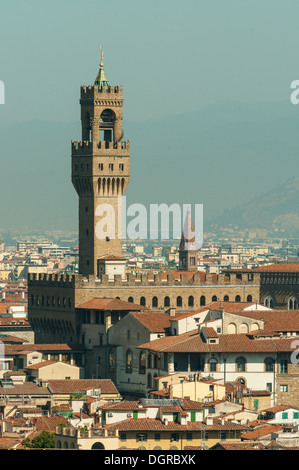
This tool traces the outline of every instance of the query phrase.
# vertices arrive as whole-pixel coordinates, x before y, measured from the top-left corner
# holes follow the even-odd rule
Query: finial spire
[[[103,58],[103,46],[102,45],[100,46],[101,52],[101,58],[100,67],[103,68],[104,67]]]
[[[101,61],[99,65],[100,69],[98,73],[95,81],[95,85],[99,86],[101,89],[103,85],[104,86],[109,86],[109,83],[104,71],[103,52],[103,47],[102,45],[100,46],[101,52]]]

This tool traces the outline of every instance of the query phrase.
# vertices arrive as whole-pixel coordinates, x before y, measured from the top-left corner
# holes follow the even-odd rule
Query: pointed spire
[[[191,214],[190,208],[188,207],[183,228],[180,244],[179,251],[188,251],[197,250],[197,247],[195,237],[195,233],[192,219]]]
[[[102,88],[102,86],[109,86],[109,84],[108,80],[104,71],[103,52],[103,46],[100,46],[101,50],[101,61],[99,65],[100,68],[94,84],[99,87]]]

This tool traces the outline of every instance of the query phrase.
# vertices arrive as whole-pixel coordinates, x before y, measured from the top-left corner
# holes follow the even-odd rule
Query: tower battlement
[[[119,142],[111,141],[102,141],[98,142],[88,141],[72,141],[71,146],[72,156],[96,156],[98,153],[102,155],[104,154],[108,156],[110,155],[125,156],[129,155],[130,147],[130,141],[117,141]]]
[[[102,86],[102,87],[95,85],[91,86],[81,86],[80,89],[80,95],[82,100],[91,99],[93,100],[98,98],[99,99],[103,99],[104,96],[107,99],[111,98],[112,99],[118,99],[116,100],[122,99],[123,93],[123,87],[121,86]]]

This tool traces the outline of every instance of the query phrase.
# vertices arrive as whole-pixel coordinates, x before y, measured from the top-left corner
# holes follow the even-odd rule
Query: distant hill
[[[223,212],[223,214],[210,221],[211,224],[216,224],[219,226],[226,227],[229,225],[236,225],[241,228],[262,228],[266,227],[274,229],[284,230],[289,234],[299,234],[299,177],[294,177],[278,186],[274,189],[260,196],[253,198],[250,202],[236,206]]]

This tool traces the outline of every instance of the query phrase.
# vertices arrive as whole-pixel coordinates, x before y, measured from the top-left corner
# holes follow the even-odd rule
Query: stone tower
[[[197,271],[198,261],[198,251],[193,223],[191,215],[190,209],[188,208],[186,215],[182,234],[179,249],[179,270],[193,271]]]
[[[119,260],[124,270],[122,258],[122,214],[121,205],[122,197],[129,181],[130,164],[129,141],[123,141],[122,123],[123,115],[123,91],[121,86],[111,86],[104,71],[103,58],[103,51],[101,51],[101,64],[93,86],[81,86],[81,96],[80,101],[81,111],[82,141],[72,143],[72,182],[79,197],[79,273],[85,275],[89,274],[98,276],[105,265],[102,260],[113,260],[114,264]]]

